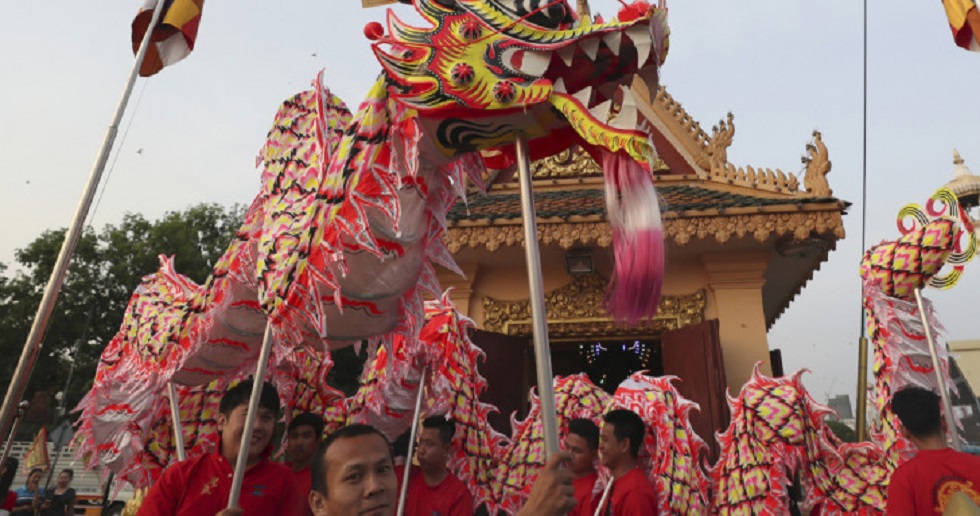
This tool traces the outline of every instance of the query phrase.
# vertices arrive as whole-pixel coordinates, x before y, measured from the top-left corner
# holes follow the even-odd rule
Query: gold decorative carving
[[[679,245],[683,245],[695,238],[702,240],[713,236],[718,243],[724,244],[734,237],[743,237],[750,234],[756,241],[761,243],[766,241],[773,235],[780,237],[791,235],[799,240],[804,240],[813,235],[843,239],[845,233],[840,211],[815,211],[813,212],[759,214],[723,216],[698,217],[665,220],[665,227],[669,238]]]
[[[791,173],[785,173],[781,170],[764,169],[762,168],[756,169],[751,166],[737,168],[728,162],[712,161],[709,173],[709,178],[717,182],[779,193],[796,193],[799,189],[799,180]]]
[[[553,339],[612,337],[642,334],[653,335],[703,322],[706,297],[704,290],[685,296],[663,296],[657,314],[653,319],[634,326],[620,324],[610,319],[603,309],[607,280],[596,274],[577,276],[568,284],[545,295],[545,304],[548,317],[549,337]],[[483,299],[484,311],[484,328],[491,331],[518,336],[528,336],[532,334],[530,309],[528,300],[514,301],[503,301],[487,297]]]
[[[730,111],[727,115],[727,121],[721,120],[718,125],[712,128],[712,135],[706,149],[709,161],[712,162],[728,163],[727,149],[731,146],[735,132],[734,117]]]
[[[826,145],[822,141],[822,134],[818,131],[813,131],[813,142],[806,146],[808,156],[801,159],[806,166],[804,177],[804,186],[807,193],[814,196],[828,197],[833,195],[833,193],[826,176],[830,172],[832,165]]]
[[[705,169],[709,168],[707,149],[710,139],[709,135],[703,130],[698,122],[667,92],[665,88],[661,86],[658,90],[655,98],[652,103],[655,110],[665,113],[664,122],[671,123],[676,127],[678,136],[686,136],[693,145],[694,156],[696,164]]]
[[[554,155],[532,163],[532,179],[561,179],[585,177],[601,177],[603,173],[601,167],[583,150],[578,145]]]
[[[594,161],[590,155],[578,146],[574,146],[555,155],[536,161],[532,163],[532,176],[533,180],[554,179],[569,179],[593,177],[603,177],[603,172],[600,166]],[[657,156],[652,166],[652,172],[656,173],[669,170],[668,166]]]
[[[500,225],[496,226],[481,226],[449,227],[444,239],[451,253],[456,253],[465,247],[474,248],[482,247],[491,252],[496,251],[501,246],[523,245],[523,228],[519,225]],[[567,250],[577,246],[594,245],[601,247],[609,247],[612,243],[612,237],[608,224],[604,222],[589,222],[585,223],[540,224],[537,228],[539,242],[546,245],[557,242],[562,249]]]
[[[833,211],[811,211],[788,213],[762,213],[739,215],[722,215],[682,218],[667,216],[664,221],[666,236],[678,245],[685,245],[693,239],[704,240],[713,237],[716,242],[724,244],[734,237],[752,236],[757,242],[765,242],[773,235],[780,237],[790,235],[799,240],[804,240],[814,235],[829,239],[843,239],[845,234],[841,213],[836,207]],[[495,226],[461,226],[450,227],[443,238],[452,254],[464,248],[483,248],[493,252],[503,246],[523,245],[523,228],[519,225],[499,225]],[[577,246],[588,246],[609,247],[612,243],[610,228],[606,222],[585,222],[581,223],[538,224],[538,240],[544,244],[558,243],[562,249],[567,250]]]

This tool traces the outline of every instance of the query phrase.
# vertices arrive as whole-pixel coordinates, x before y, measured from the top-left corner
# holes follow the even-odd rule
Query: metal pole
[[[402,487],[399,497],[396,516],[403,516],[407,497],[408,485],[412,459],[414,452],[414,447],[418,429],[420,412],[424,389],[424,381],[427,368],[423,368],[419,386],[412,425],[410,433],[410,437],[406,463],[404,469]]]
[[[857,442],[863,442],[867,440],[867,392],[868,376],[867,372],[868,356],[868,339],[863,335],[859,340],[858,375],[857,409],[856,420],[856,426]]]
[[[257,415],[260,396],[263,386],[268,361],[272,345],[272,323],[270,318],[267,323],[263,342],[254,377],[253,387],[250,400],[244,429],[242,434],[240,447],[236,463],[231,490],[229,494],[228,507],[229,509],[238,507],[239,498],[243,482],[247,461],[249,443],[252,435],[255,419]]]
[[[6,394],[0,413],[0,435],[4,435],[10,428],[17,401],[22,398],[40,350],[42,340],[47,328],[69,265],[71,256],[78,241],[116,136],[121,119],[123,115],[148,47],[152,30],[157,24],[165,2],[161,0],[156,4],[149,27],[143,39],[116,111],[104,137],[102,144],[72,221],[44,292],[21,356]]]
[[[176,450],[178,461],[184,461],[186,458],[179,408],[179,399],[176,387],[172,382],[168,383],[171,410],[172,424],[172,429],[174,437],[174,443]]]
[[[948,431],[951,435],[952,439],[952,447],[957,451],[961,450],[955,419],[949,397],[946,383],[944,380],[941,366],[932,332],[925,313],[921,293],[921,289],[915,289],[915,296],[923,326],[924,332],[927,339],[930,354],[936,377]]]
[[[526,259],[529,278],[529,301],[532,311],[532,323],[538,386],[545,447],[545,459],[559,451],[558,434],[553,379],[542,276],[530,166],[527,142],[523,134],[517,133],[515,141],[515,147],[519,172]]]
[[[17,410],[13,427],[9,435],[6,440],[5,447],[2,456],[0,459],[0,464],[4,464],[9,456],[14,440],[28,408],[30,403],[25,400],[20,403]]]

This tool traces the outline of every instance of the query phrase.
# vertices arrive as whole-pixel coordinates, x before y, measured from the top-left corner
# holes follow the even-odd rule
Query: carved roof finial
[[[832,166],[826,145],[822,141],[822,134],[818,131],[813,131],[813,142],[806,146],[808,154],[804,159],[806,166],[804,174],[804,186],[807,193],[815,196],[828,197],[833,195],[826,176],[830,171]]]
[[[964,160],[955,148],[953,150],[954,178],[961,178],[972,177],[973,175]]]
[[[591,18],[591,11],[588,0],[578,0],[577,8],[576,12],[580,18],[587,17]]]

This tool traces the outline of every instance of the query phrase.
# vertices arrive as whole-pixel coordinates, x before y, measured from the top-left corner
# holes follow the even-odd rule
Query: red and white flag
[[[157,1],[165,1],[157,26],[152,29],[151,43],[140,69],[140,76],[147,77],[154,75],[162,69],[183,59],[193,50],[203,9],[204,0],[144,0],[143,5],[132,23],[132,42],[134,54],[137,52],[150,23]]]
[[[955,43],[962,48],[973,51],[980,51],[980,13],[974,0],[942,0],[949,22]]]

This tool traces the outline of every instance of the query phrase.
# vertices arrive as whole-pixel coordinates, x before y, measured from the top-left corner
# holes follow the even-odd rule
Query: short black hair
[[[227,417],[234,409],[243,404],[247,405],[250,401],[254,380],[250,378],[226,390],[219,404],[219,412]],[[259,401],[259,406],[270,410],[277,414],[280,409],[280,401],[278,393],[275,388],[269,382],[263,382],[262,388]]]
[[[447,419],[443,416],[432,416],[423,420],[422,427],[426,429],[438,429],[441,442],[448,445],[452,440],[455,434],[455,423],[451,420]]]
[[[329,449],[336,441],[370,435],[376,435],[382,438],[387,446],[389,459],[393,466],[393,461],[390,444],[386,436],[378,430],[370,425],[358,424],[354,424],[343,427],[334,432],[324,440],[315,453],[313,459],[311,466],[311,479],[312,489],[327,497],[326,467],[325,460],[326,455]]]
[[[61,470],[61,473],[64,473],[69,475],[70,479],[73,479],[74,477],[74,473],[73,469],[69,468],[68,468]]]
[[[940,396],[931,390],[916,386],[907,386],[894,393],[891,403],[892,410],[911,435],[920,439],[942,435],[940,408]]]
[[[310,412],[304,412],[292,418],[287,428],[287,433],[302,426],[308,426],[312,427],[318,440],[322,439],[324,424],[322,418]]]
[[[630,454],[634,459],[638,457],[640,448],[645,434],[645,426],[641,418],[635,413],[629,410],[623,409],[611,410],[603,417],[604,423],[613,425],[613,432],[617,440],[621,440],[625,438],[630,438]]]
[[[587,441],[589,448],[593,450],[598,448],[600,432],[598,426],[591,420],[583,418],[577,418],[569,421],[568,426],[568,433],[578,435]]]
[[[7,493],[12,485],[19,466],[19,461],[14,457],[8,457],[4,463],[5,469],[3,474],[0,478],[0,493]]]

